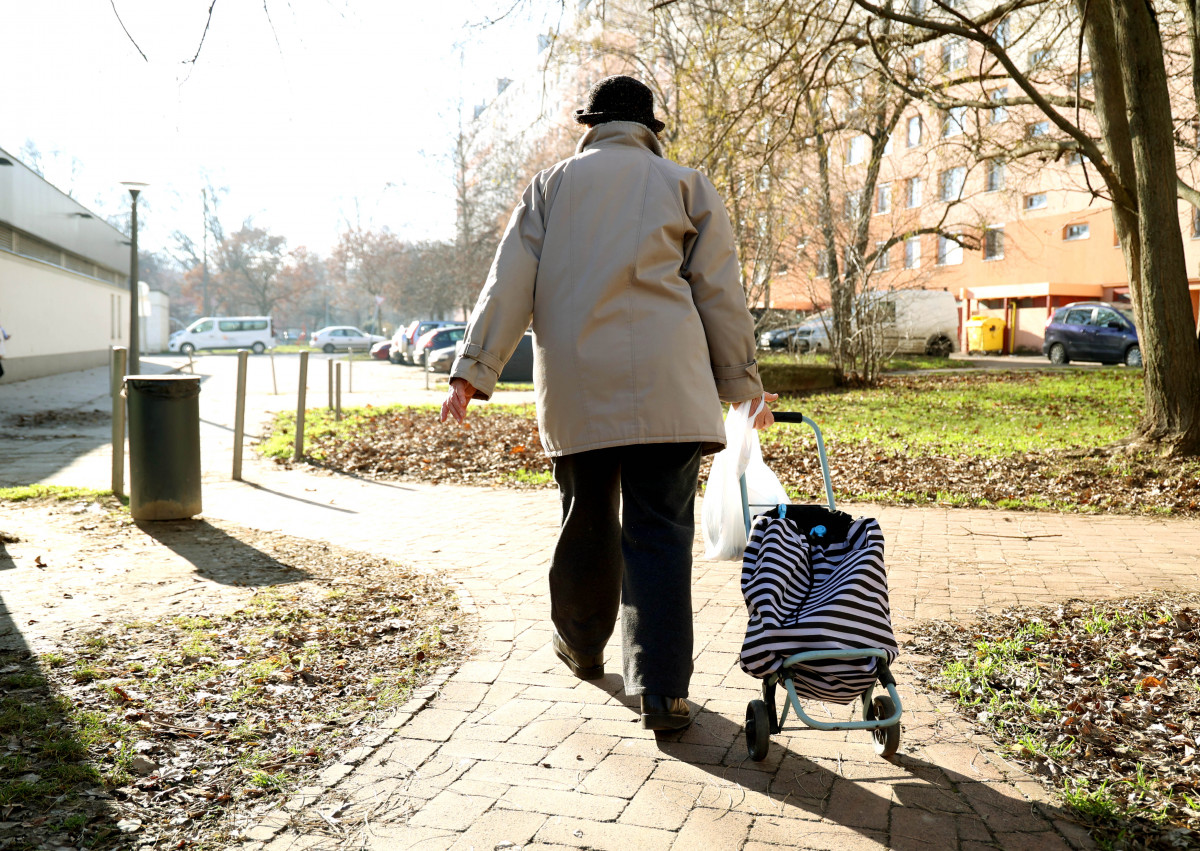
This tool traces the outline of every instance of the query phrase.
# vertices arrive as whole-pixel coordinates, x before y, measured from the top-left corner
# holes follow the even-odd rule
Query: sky
[[[552,28],[562,11],[557,0],[520,0],[511,15],[512,0],[29,0],[0,0],[0,77],[6,84],[0,115],[0,146],[21,160],[27,142],[38,147],[46,179],[103,215],[118,214],[127,203],[123,180],[148,182],[139,201],[139,242],[149,250],[170,250],[172,232],[182,229],[198,241],[202,232],[202,187],[220,189],[218,212],[228,232],[247,219],[287,239],[289,244],[326,254],[346,225],[388,229],[407,239],[437,239],[452,235],[454,214],[450,153],[460,112],[494,96],[497,78],[528,74],[536,67],[537,34]]]

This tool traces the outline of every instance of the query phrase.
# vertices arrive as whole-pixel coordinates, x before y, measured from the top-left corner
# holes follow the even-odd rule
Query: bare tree
[[[1144,362],[1145,413],[1130,442],[1179,454],[1200,454],[1200,357],[1189,296],[1177,197],[1200,205],[1200,194],[1180,177],[1177,154],[1181,126],[1194,128],[1200,85],[1195,13],[1189,4],[1115,3],[1110,0],[1079,0],[1069,5],[1043,0],[1007,0],[968,11],[951,0],[931,0],[927,11],[868,0],[851,0],[868,18],[868,41],[897,83],[925,102],[944,108],[1018,108],[1044,116],[1048,131],[1007,146],[1009,159],[1049,159],[1073,153],[1084,157],[1091,193],[1109,202],[1125,260]],[[913,75],[895,61],[904,49],[936,41],[975,46],[977,60],[961,73],[938,77]],[[1190,99],[1172,92],[1172,71],[1189,84]],[[1003,97],[988,96],[1005,83],[1014,90]],[[1188,144],[1187,160],[1195,157],[1194,129]],[[1085,97],[1085,73],[1091,78],[1093,97]],[[1062,44],[1074,44],[1073,54],[1064,53]],[[1181,121],[1172,106],[1184,107]]]

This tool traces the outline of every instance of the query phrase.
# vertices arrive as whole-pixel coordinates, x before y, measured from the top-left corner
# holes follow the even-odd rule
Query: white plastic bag
[[[758,435],[751,423],[766,402],[760,400],[758,405],[731,406],[725,420],[726,447],[714,457],[702,503],[702,524],[707,558],[724,560],[741,559],[747,542],[739,480],[745,474],[751,516],[781,503],[790,501],[778,479],[763,461]]]

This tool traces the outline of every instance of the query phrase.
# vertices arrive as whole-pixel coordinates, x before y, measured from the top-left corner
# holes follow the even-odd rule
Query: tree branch
[[[148,58],[129,32],[120,16],[115,4],[115,0],[110,0],[110,4],[117,19],[128,39],[138,51],[144,61],[148,62]]]

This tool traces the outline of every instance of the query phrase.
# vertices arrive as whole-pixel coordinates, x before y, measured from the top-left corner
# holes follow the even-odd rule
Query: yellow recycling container
[[[1002,353],[1004,346],[1004,337],[1005,323],[1003,319],[987,316],[975,316],[970,318],[966,324],[967,348],[968,353],[978,352],[985,353]]]

